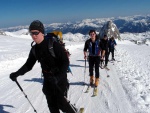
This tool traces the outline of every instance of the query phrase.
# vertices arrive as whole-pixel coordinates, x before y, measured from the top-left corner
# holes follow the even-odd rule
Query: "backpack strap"
[[[37,59],[35,51],[35,45],[32,45],[36,42],[33,41],[31,44],[32,49],[31,50],[36,59]]]
[[[53,37],[52,37],[47,40],[49,40],[48,44],[48,48],[51,55],[55,58],[56,58],[56,56],[54,52],[53,45],[54,41],[55,41]],[[31,50],[33,54],[35,57],[36,59],[37,57],[36,56],[35,49],[35,45],[32,44],[34,44],[34,40],[31,44],[32,50]]]
[[[54,41],[55,41],[53,37],[51,37],[50,39],[49,37],[48,48],[50,53],[55,59],[56,57],[56,56],[54,52],[53,45]]]

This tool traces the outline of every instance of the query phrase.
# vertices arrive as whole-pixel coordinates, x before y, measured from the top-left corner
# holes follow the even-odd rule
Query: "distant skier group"
[[[44,77],[43,84],[43,93],[45,94],[47,101],[48,107],[51,113],[60,113],[59,109],[66,113],[78,113],[76,112],[82,113],[82,111],[78,109],[72,104],[67,100],[67,92],[69,88],[69,84],[67,78],[67,72],[69,65],[69,60],[65,50],[63,46],[59,43],[56,40],[52,39],[53,35],[50,35],[44,36],[45,32],[44,27],[42,22],[38,20],[35,20],[30,24],[29,29],[30,34],[32,38],[35,43],[32,47],[26,62],[25,63],[19,70],[10,74],[10,79],[18,84],[17,79],[18,76],[23,75],[27,72],[31,70],[37,61],[41,64],[42,73]],[[112,53],[112,60],[116,60],[114,58],[114,54],[115,46],[117,45],[115,40],[113,36],[108,40],[107,34],[106,36],[105,34],[103,39],[98,38],[95,30],[90,30],[89,33],[90,39],[89,39],[85,42],[84,51],[84,59],[89,61],[89,66],[90,86],[94,86],[96,91],[99,83],[99,70],[100,62],[106,61],[104,67],[107,67],[109,54]],[[93,70],[95,66],[95,75],[94,77]],[[87,53],[88,50],[88,55]]]
[[[107,68],[107,66],[109,59],[108,60],[110,52],[112,53],[112,60],[116,60],[114,58],[114,50],[116,45],[117,45],[115,40],[114,37],[110,37],[112,38],[108,39],[107,35],[103,35],[105,36],[101,39],[98,37],[95,30],[90,30],[89,33],[90,39],[89,39],[85,42],[84,49],[84,59],[86,60],[88,56],[89,66],[89,72],[90,80],[90,84],[88,88],[89,91],[89,87],[93,87],[94,85],[94,91],[96,95],[97,91],[97,87],[99,83],[100,79],[99,81],[99,68],[101,63],[105,60],[105,66],[104,64],[103,68]],[[95,75],[94,77],[93,70],[95,67]],[[88,54],[87,52],[88,49]]]

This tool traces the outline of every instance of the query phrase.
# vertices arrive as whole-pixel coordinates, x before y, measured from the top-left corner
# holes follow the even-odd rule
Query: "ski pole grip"
[[[23,93],[23,90],[17,80],[15,81],[18,86]]]

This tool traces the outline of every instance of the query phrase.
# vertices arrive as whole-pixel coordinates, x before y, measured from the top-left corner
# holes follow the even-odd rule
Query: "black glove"
[[[17,72],[14,72],[10,74],[10,78],[12,81],[16,81],[16,80],[19,75]]]
[[[48,77],[48,79],[49,83],[53,85],[57,85],[58,81],[58,79],[56,77],[52,76],[50,77]]]

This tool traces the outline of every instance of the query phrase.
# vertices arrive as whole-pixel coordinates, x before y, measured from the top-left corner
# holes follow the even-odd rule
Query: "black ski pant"
[[[67,113],[76,113],[73,108],[76,108],[74,107],[72,108],[71,104],[66,100],[68,88],[69,88],[69,84],[67,78],[65,77],[61,79],[62,80],[58,82],[60,83],[54,84],[50,83],[49,79],[47,79],[49,78],[44,76],[49,76],[44,74],[43,90],[44,95],[45,94],[49,110],[50,110],[50,113],[60,113],[60,111],[58,110],[60,110]]]
[[[95,64],[95,77],[98,78],[99,78],[99,68],[100,60],[100,56],[89,56],[89,70],[90,76],[93,76],[93,72],[94,66]]]
[[[109,54],[108,51],[105,51],[105,64],[107,67],[108,61]]]
[[[109,55],[110,55],[110,53],[112,54],[112,58],[114,58],[114,48],[109,48]],[[110,57],[108,56],[108,57]]]
[[[61,92],[60,94],[54,95],[46,95],[46,97],[48,105],[50,112],[51,113],[60,113],[59,109],[66,113],[76,113],[77,109],[72,105],[70,103],[67,99],[66,96],[61,95]]]

